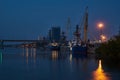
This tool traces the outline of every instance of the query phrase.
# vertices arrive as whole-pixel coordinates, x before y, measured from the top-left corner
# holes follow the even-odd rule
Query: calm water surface
[[[34,49],[26,48],[25,49],[19,48],[5,48],[5,49],[0,51],[0,80],[120,80],[120,74],[119,70],[117,70],[111,69],[103,65],[101,60],[95,60],[94,58],[88,57],[74,57],[68,52],[63,51],[59,52],[55,51],[45,51],[38,49],[32,48]]]

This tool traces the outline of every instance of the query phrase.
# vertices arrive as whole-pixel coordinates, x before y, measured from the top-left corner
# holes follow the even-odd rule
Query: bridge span
[[[20,43],[18,42],[22,43],[27,44],[32,44],[33,45],[39,43],[40,44],[44,43],[44,40],[9,40],[5,39],[7,40],[3,39],[5,40],[0,40],[0,48],[3,48],[4,47],[4,43],[8,43],[6,42],[10,43],[8,42],[13,43],[17,43],[15,42]]]
[[[0,42],[40,42],[44,40],[42,40],[0,40]]]

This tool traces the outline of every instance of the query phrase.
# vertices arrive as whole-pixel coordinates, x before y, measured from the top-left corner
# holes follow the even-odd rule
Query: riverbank
[[[99,48],[97,48],[95,52],[96,52],[96,57],[101,59],[104,60],[105,63],[111,66],[120,67],[120,36],[115,36],[115,37],[108,41],[108,42],[101,44]]]

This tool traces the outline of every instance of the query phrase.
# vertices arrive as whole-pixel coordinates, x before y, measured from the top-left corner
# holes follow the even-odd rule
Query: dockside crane
[[[84,33],[83,40],[86,44],[87,41],[87,37],[88,29],[88,7],[86,7],[85,15],[84,24]]]
[[[84,30],[83,31],[83,36],[82,39],[83,37],[83,42],[86,43],[87,43],[88,37],[87,39],[88,31],[88,7],[86,7],[85,12],[83,16],[82,20],[80,24],[80,29]]]

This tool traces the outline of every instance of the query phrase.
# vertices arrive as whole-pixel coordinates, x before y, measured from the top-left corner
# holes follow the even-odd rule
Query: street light
[[[99,23],[98,26],[101,30],[104,26],[104,24],[103,23]]]
[[[104,26],[105,25],[101,22],[99,23],[98,24],[98,28],[99,28],[101,32],[100,33],[102,36],[102,30]]]
[[[106,40],[107,39],[105,35],[101,35],[100,38],[101,36],[101,40],[102,42]]]

